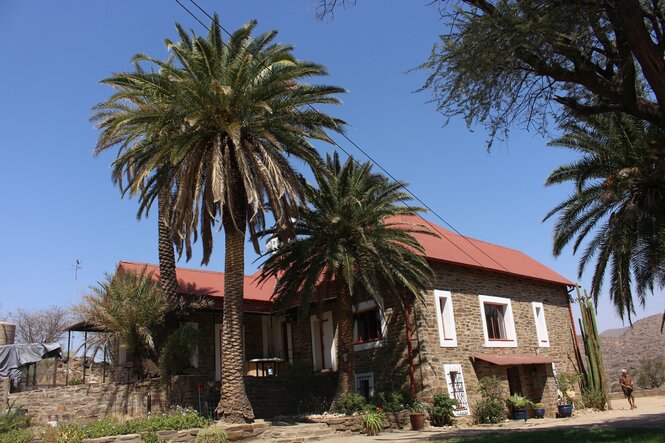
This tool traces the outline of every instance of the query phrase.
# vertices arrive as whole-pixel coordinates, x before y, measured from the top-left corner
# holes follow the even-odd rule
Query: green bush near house
[[[225,430],[218,428],[207,428],[199,431],[196,438],[195,443],[228,443],[228,436]]]
[[[401,392],[396,392],[380,392],[374,395],[370,400],[371,404],[382,409],[386,412],[398,412],[407,409],[412,402],[410,395],[408,396]]]
[[[34,437],[33,432],[29,429],[16,429],[0,433],[0,443],[28,443],[32,441]]]
[[[18,408],[13,407],[13,403],[4,414],[0,415],[0,443],[25,443],[31,441],[33,437],[32,432],[28,428],[30,425],[30,416],[26,414]]]
[[[473,411],[474,422],[480,424],[487,423],[492,424],[502,422],[506,417],[505,404],[503,398],[503,390],[501,386],[500,380],[493,376],[491,377],[484,377],[479,380],[478,392],[482,398],[474,404]]]
[[[200,332],[189,324],[181,324],[174,332],[169,335],[160,351],[158,362],[162,383],[169,385],[173,376],[180,374],[191,365],[190,361],[200,341]]]
[[[355,393],[347,393],[342,396],[337,404],[337,408],[336,412],[342,413],[346,415],[351,415],[357,412],[361,412],[366,409],[367,405],[367,401],[362,395]]]
[[[453,413],[458,402],[454,399],[450,398],[448,394],[444,393],[437,393],[433,395],[432,405],[429,408],[430,418],[433,426],[444,426],[452,424]]]

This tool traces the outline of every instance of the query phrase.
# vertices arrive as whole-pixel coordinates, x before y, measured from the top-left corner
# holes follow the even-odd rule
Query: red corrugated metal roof
[[[574,283],[525,254],[519,251],[457,234],[417,216],[402,216],[393,218],[389,222],[396,223],[421,224],[427,229],[439,234],[440,238],[422,234],[414,235],[425,248],[425,254],[428,259],[520,276],[565,285],[573,286]]]
[[[473,359],[479,359],[493,364],[502,366],[536,364],[550,364],[554,361],[549,357],[533,354],[518,354],[506,355],[484,354],[473,354],[469,356]]]
[[[176,272],[179,287],[178,289],[179,293],[193,295],[206,295],[212,297],[218,297],[222,298],[224,294],[224,273],[220,272],[183,268],[177,267]],[[259,273],[257,273],[244,277],[244,299],[256,301],[270,301],[274,288],[274,280],[268,281],[260,286],[255,280]],[[152,273],[157,279],[159,275],[159,269],[157,265],[151,264],[121,261],[118,266],[118,270],[125,270],[139,273],[145,270]]]

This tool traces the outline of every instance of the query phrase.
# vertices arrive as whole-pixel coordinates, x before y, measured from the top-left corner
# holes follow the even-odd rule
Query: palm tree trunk
[[[168,300],[175,300],[178,295],[178,285],[176,275],[176,262],[171,229],[166,220],[170,212],[170,198],[169,191],[166,187],[165,190],[160,191],[158,198],[158,253],[159,261],[160,283],[162,289]]]
[[[245,237],[244,228],[246,224],[243,216],[242,220],[236,219],[237,226],[230,220],[230,216],[225,213],[223,217],[225,236],[225,271],[223,308],[221,396],[217,411],[223,421],[229,423],[241,423],[253,421],[254,415],[253,410],[246,393],[244,381],[243,348],[244,350],[242,329],[243,319],[244,249]]]
[[[355,375],[355,358],[353,346],[353,309],[351,297],[347,290],[342,289],[338,291],[337,308],[338,306],[337,317],[338,321],[337,325],[338,341],[338,383],[336,393],[331,406],[334,411],[342,396],[355,391],[354,381]]]

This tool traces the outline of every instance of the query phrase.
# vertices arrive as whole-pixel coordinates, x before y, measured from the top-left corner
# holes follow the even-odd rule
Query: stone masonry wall
[[[478,360],[474,363],[468,356],[472,354],[536,354],[549,357],[553,360],[559,373],[574,371],[574,351],[568,307],[568,295],[564,286],[506,275],[445,264],[433,264],[437,276],[433,288],[451,291],[458,347],[440,347],[434,295],[432,290],[427,292],[424,304],[420,303],[417,312],[417,324],[420,341],[422,366],[416,370],[423,373],[423,395],[426,399],[436,392],[447,392],[443,364],[461,364],[470,406],[479,398],[476,392],[479,378],[493,375],[501,379],[508,397],[507,366],[499,366]],[[503,297],[511,299],[517,342],[517,347],[499,348],[485,348],[479,299],[479,295]],[[518,367],[523,393],[532,400],[544,403],[548,416],[553,416],[556,410],[556,388],[551,365],[523,365]],[[548,331],[550,347],[538,347],[535,321],[531,302],[542,302]]]
[[[59,421],[66,421],[74,419],[87,419],[100,418],[112,415],[129,415],[135,417],[145,416],[150,408],[152,412],[161,412],[169,408],[158,381],[149,382],[125,385],[107,384],[92,384],[49,388],[10,394],[7,396],[10,403],[15,402],[15,406],[27,411],[33,417],[32,422],[38,425],[46,424],[48,415],[58,415]]]

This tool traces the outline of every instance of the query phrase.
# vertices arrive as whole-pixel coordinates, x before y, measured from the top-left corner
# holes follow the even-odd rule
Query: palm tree
[[[137,70],[131,73],[121,73],[103,81],[118,90],[108,101],[98,106],[95,117],[103,131],[100,137],[101,147],[117,145],[124,149],[115,166],[130,170],[142,202],[151,202],[165,186],[171,194],[170,226],[178,240],[178,248],[191,258],[192,240],[202,239],[204,265],[212,253],[214,227],[219,223],[225,234],[225,271],[222,356],[222,393],[218,411],[226,422],[240,422],[253,419],[253,412],[244,388],[242,352],[243,348],[242,328],[244,261],[244,246],[247,230],[257,252],[259,248],[257,233],[265,228],[265,213],[270,211],[284,236],[303,201],[302,183],[288,158],[299,159],[316,168],[321,160],[309,139],[331,142],[325,130],[341,131],[342,121],[306,107],[316,104],[339,104],[334,94],[345,92],[339,87],[302,83],[306,78],[326,75],[325,67],[317,64],[298,60],[292,55],[292,46],[272,43],[277,34],[274,30],[252,38],[256,22],[252,21],[233,33],[226,43],[221,37],[218,17],[214,16],[207,38],[190,35],[178,24],[180,42],[166,41],[172,56],[166,63],[141,54],[134,57],[137,64],[151,65],[156,71]]]
[[[610,298],[621,318],[627,315],[629,321],[635,312],[633,284],[640,304],[644,307],[647,291],[653,291],[655,285],[662,287],[665,282],[665,157],[661,146],[665,143],[665,135],[662,130],[642,121],[620,114],[608,114],[583,118],[580,122],[569,122],[564,128],[567,133],[549,144],[575,150],[583,154],[581,158],[554,170],[547,179],[546,186],[573,181],[576,191],[547,214],[546,220],[558,213],[558,217],[554,230],[554,255],[559,256],[566,245],[572,242],[574,254],[585,240],[590,237],[580,259],[578,272],[581,277],[586,267],[595,259],[594,273],[592,279],[591,292],[596,304],[607,272],[610,280]]]
[[[370,296],[382,307],[381,295],[394,297],[398,305],[402,306],[403,297],[409,293],[419,298],[433,274],[422,254],[425,250],[414,237],[414,233],[432,234],[421,225],[400,222],[399,216],[412,215],[423,209],[397,203],[411,199],[403,189],[403,183],[390,181],[382,175],[373,173],[369,162],[358,166],[351,157],[342,165],[336,152],[332,157],[327,155],[325,170],[314,171],[317,188],[309,184],[306,189],[308,209],[303,211],[295,224],[295,239],[283,243],[264,261],[261,281],[277,277],[275,293],[277,302],[285,306],[292,306],[292,301],[297,297],[301,309],[306,312],[312,300],[327,292],[336,296],[339,375],[338,386],[332,408],[343,395],[354,390],[353,303],[360,297]]]
[[[147,378],[157,375],[157,360],[156,337],[164,327],[164,316],[172,307],[151,273],[144,271],[138,274],[131,272],[119,272],[114,275],[108,275],[105,280],[92,287],[76,310],[84,320],[108,332],[93,336],[89,340],[92,345],[93,355],[102,347],[122,342],[134,359],[134,366],[140,378]]]

